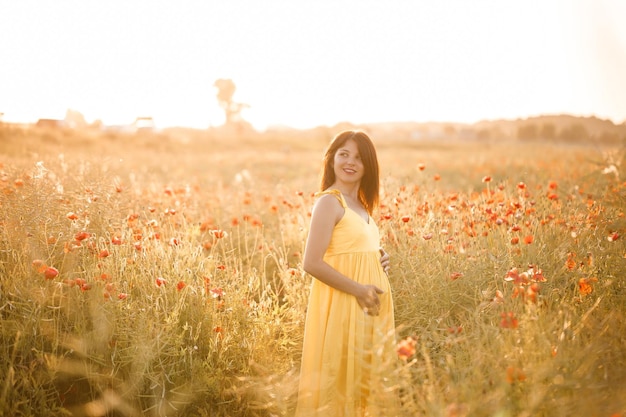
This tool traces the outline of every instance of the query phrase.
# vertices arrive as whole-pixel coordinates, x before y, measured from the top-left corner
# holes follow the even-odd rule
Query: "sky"
[[[482,120],[526,118],[543,114],[566,114],[598,117],[622,124],[626,117],[626,0],[262,0],[101,0],[0,0],[0,109],[4,121],[33,122],[40,118],[64,118],[67,108],[81,112],[89,123],[99,119],[106,125],[131,124],[136,117],[153,117],[157,127],[185,126],[199,128],[222,125],[225,117],[217,102],[215,80],[229,78],[237,85],[233,100],[250,105],[241,115],[259,130],[274,126],[308,128],[342,122],[363,123],[409,121],[474,123]]]

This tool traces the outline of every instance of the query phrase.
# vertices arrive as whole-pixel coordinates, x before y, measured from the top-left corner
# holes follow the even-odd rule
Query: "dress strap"
[[[339,190],[335,189],[329,189],[324,191],[318,192],[315,193],[315,198],[319,197],[323,195],[333,195],[337,198],[344,209],[347,208],[347,204],[344,198],[342,193]]]

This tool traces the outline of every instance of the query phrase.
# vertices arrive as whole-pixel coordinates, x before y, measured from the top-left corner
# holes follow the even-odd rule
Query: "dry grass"
[[[309,277],[301,273],[300,262],[321,155],[329,136],[226,138],[215,132],[127,136],[23,130],[1,126],[0,233],[0,410],[2,415],[153,416],[289,416],[293,406]],[[389,371],[399,377],[396,387],[406,416],[622,416],[626,411],[626,360],[625,287],[626,183],[613,173],[603,174],[610,158],[622,170],[623,150],[578,146],[502,143],[398,143],[386,141],[378,143],[384,193],[378,218],[385,246],[393,258],[392,278],[399,338],[414,337],[415,352],[405,360],[389,358]],[[542,276],[520,274],[534,267]]]

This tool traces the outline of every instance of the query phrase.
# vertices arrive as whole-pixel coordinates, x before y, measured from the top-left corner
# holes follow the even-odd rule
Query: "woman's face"
[[[333,161],[333,167],[335,175],[337,181],[348,183],[360,182],[364,175],[364,166],[355,141],[349,138],[335,153]]]

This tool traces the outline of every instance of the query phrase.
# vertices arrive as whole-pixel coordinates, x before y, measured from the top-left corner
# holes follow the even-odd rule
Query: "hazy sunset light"
[[[63,118],[67,109],[78,110],[90,121],[100,119],[106,124],[126,124],[140,116],[152,116],[159,127],[184,126],[203,128],[223,124],[223,112],[217,105],[213,83],[218,78],[232,79],[236,85],[235,100],[249,105],[242,116],[260,129],[277,124],[303,128],[340,122],[423,121],[475,122],[484,119],[513,118],[562,113],[605,118],[621,124],[626,118],[626,2],[619,0],[478,1],[272,1],[68,1],[0,0],[0,109],[6,121],[35,121],[39,118]]]

